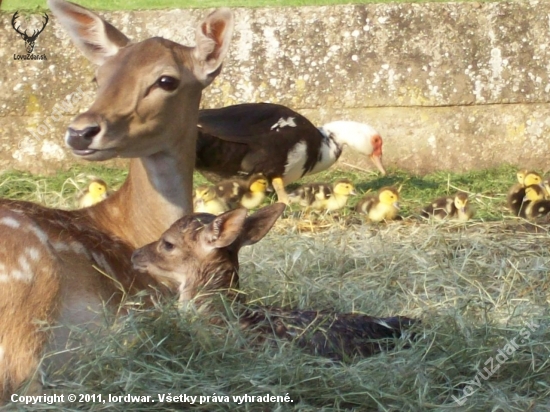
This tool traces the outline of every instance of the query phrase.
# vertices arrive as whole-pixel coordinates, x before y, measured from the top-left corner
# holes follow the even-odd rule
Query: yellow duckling
[[[353,183],[345,178],[337,181],[331,186],[327,184],[311,184],[302,186],[289,194],[289,199],[290,203],[299,203],[301,206],[315,210],[331,212],[341,209],[345,206],[350,196],[356,194]]]
[[[77,200],[79,208],[89,207],[100,202],[105,199],[110,195],[106,182],[100,179],[94,178],[96,179],[91,180],[88,186],[84,192],[79,196]]]
[[[332,188],[332,192],[327,196],[326,192],[320,193],[317,200],[312,204],[312,208],[319,210],[325,210],[329,212],[338,210],[343,208],[351,195],[356,195],[355,189],[353,183],[346,179],[342,179],[335,182]],[[326,199],[322,199],[323,196]]]
[[[194,210],[195,213],[208,213],[218,215],[225,212],[229,210],[228,206],[223,199],[219,198],[214,187],[208,186],[200,186],[195,189],[195,194],[193,202]]]
[[[545,189],[544,189],[537,185],[532,185],[525,188],[525,197],[522,210],[520,212],[520,216],[532,220],[542,217],[550,213],[550,200],[545,200]]]
[[[459,192],[452,197],[450,196],[436,199],[430,204],[422,209],[421,216],[425,218],[433,218],[438,220],[451,219],[464,222],[469,220],[474,216],[474,211],[469,203],[468,194],[461,192]]]
[[[509,208],[515,216],[520,216],[524,213],[522,211],[524,199],[526,194],[525,188],[532,185],[537,185],[542,187],[542,177],[538,173],[531,171],[527,172],[520,170],[517,174],[518,182],[509,189],[507,196],[507,204]]]
[[[268,187],[268,181],[262,174],[254,174],[248,181],[236,180],[227,180],[216,185],[216,192],[218,196],[225,201],[228,206],[232,209],[239,207],[243,207],[249,209],[253,209],[257,207],[262,203],[266,196],[266,192]]]
[[[384,220],[392,220],[398,218],[399,206],[399,194],[398,190],[392,187],[384,187],[379,191],[377,196],[369,195],[360,200],[355,209],[359,213],[367,215],[368,220],[375,222],[380,222]]]

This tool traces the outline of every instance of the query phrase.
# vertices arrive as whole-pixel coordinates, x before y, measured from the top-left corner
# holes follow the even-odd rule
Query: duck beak
[[[350,193],[350,195],[357,195],[357,192],[354,190],[353,189]]]
[[[376,166],[382,175],[385,176],[386,174],[386,172],[384,167],[382,164],[381,157],[382,156],[373,154],[370,157],[375,166]]]
[[[399,202],[394,202],[393,205],[397,210],[400,210],[400,206]]]

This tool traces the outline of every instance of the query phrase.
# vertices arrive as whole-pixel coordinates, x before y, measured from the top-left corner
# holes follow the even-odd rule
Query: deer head
[[[99,66],[95,79],[98,85],[97,96],[91,107],[72,121],[65,138],[67,144],[76,156],[89,160],[103,160],[115,157],[140,157],[167,150],[174,144],[173,137],[197,123],[198,111],[188,113],[185,108],[198,106],[203,88],[211,82],[219,72],[232,35],[233,21],[231,12],[227,9],[220,9],[210,14],[197,31],[195,48],[187,47],[159,37],[154,37],[134,44],[121,32],[94,13],[78,5],[60,0],[49,0],[50,8],[76,45],[88,59]]]
[[[16,27],[16,21],[19,16],[18,13],[20,12],[15,12],[12,18],[12,26],[15,30],[24,40],[26,44],[26,49],[27,53],[32,53],[34,49],[35,42],[39,34],[43,31],[47,24],[49,19],[47,14],[45,12],[43,16],[45,20],[44,21],[42,28],[38,30],[34,30],[31,36],[27,35],[27,29],[23,32],[20,31],[20,25]]]
[[[147,186],[161,195],[156,205],[150,204],[153,208],[167,208],[173,211],[164,216],[169,223],[192,210],[192,176],[194,168],[199,104],[202,91],[219,73],[232,36],[233,16],[229,9],[217,9],[198,25],[195,38],[196,47],[187,47],[163,38],[155,37],[133,43],[120,31],[93,12],[78,5],[60,0],[49,0],[49,5],[57,20],[69,35],[73,42],[90,61],[98,65],[95,78],[98,86],[96,99],[89,109],[72,120],[65,135],[65,142],[77,157],[88,160],[103,160],[119,157],[141,159],[139,181],[135,192],[143,192]],[[141,202],[148,201],[140,194]],[[164,223],[160,226],[163,230],[168,226]]]
[[[236,209],[217,216],[204,213],[198,213],[186,216],[177,221],[156,241],[136,250],[131,257],[135,269],[147,272],[154,276],[171,280],[179,285],[180,302],[184,303],[196,297],[200,291],[202,297],[221,291],[235,297],[238,286],[238,253],[242,246],[254,244],[264,237],[284,210],[285,206],[281,202],[261,209],[250,216],[246,217],[247,209]]]

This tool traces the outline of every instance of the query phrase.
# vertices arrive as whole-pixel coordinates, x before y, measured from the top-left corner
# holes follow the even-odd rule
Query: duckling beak
[[[353,188],[350,193],[350,195],[357,195],[357,193]]]
[[[400,210],[400,206],[399,202],[394,202],[393,205],[397,210]]]
[[[381,160],[381,155],[372,154],[370,157],[375,166],[376,166],[382,175],[385,176],[386,174],[386,172]]]

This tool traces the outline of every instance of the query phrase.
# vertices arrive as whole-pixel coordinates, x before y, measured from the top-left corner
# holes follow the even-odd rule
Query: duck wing
[[[249,103],[214,109],[201,110],[199,114],[196,168],[200,170],[216,173],[223,177],[233,176],[239,173],[249,174],[262,173],[270,179],[288,174],[291,181],[298,179],[312,170],[319,160],[323,141],[323,134],[305,117],[285,106],[268,103]]]
[[[285,139],[287,133],[280,133],[281,131],[290,132],[294,129],[300,131],[304,128],[316,130],[315,126],[303,116],[289,108],[281,105],[268,103],[247,103],[216,109],[204,109],[199,112],[199,131],[229,142],[255,145],[264,143],[262,138],[267,136],[275,138],[279,135]]]

